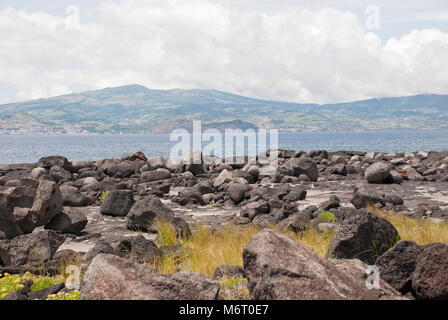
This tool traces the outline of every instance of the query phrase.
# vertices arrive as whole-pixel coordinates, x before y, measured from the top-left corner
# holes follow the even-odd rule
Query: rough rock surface
[[[86,217],[81,211],[76,208],[68,207],[64,207],[62,212],[53,218],[45,227],[45,229],[50,229],[62,232],[63,233],[75,234],[79,234],[84,229],[88,222]]]
[[[88,267],[83,277],[80,291],[82,300],[196,300],[213,300],[218,298],[219,292],[219,285],[204,276],[197,273],[186,271],[181,271],[169,276],[159,274],[154,270],[145,265],[138,265],[113,255],[99,254],[92,261]]]
[[[150,195],[145,197],[134,204],[129,213],[127,217],[127,221],[128,228],[136,230],[148,230],[156,218],[172,220],[174,218],[174,214],[171,209],[162,204],[159,199],[155,197]]]
[[[412,278],[412,290],[415,297],[422,300],[448,300],[448,246],[441,244],[431,244],[423,248],[424,250],[417,256],[415,271]]]
[[[397,231],[393,225],[385,219],[361,209],[360,213],[348,219],[344,220],[336,235],[332,239],[326,253],[327,257],[343,259],[349,259],[356,258],[368,264],[374,264],[377,258],[388,250],[400,239]]]
[[[132,191],[130,190],[114,190],[109,192],[101,205],[101,213],[106,215],[117,216],[126,216],[129,212],[135,202]]]
[[[399,241],[394,247],[379,257],[375,263],[375,265],[379,267],[381,278],[398,291],[405,294],[411,291],[413,274],[415,269],[417,256],[424,250],[412,241]]]
[[[51,230],[46,230],[44,231],[36,232],[16,237],[9,242],[0,242],[0,246],[6,254],[2,257],[3,263],[7,265],[17,266],[26,265],[24,264],[38,265],[49,261],[54,255],[59,247],[65,240],[66,236]]]
[[[269,229],[265,229],[252,237],[250,242],[243,251],[244,270],[248,279],[248,286],[253,299],[267,300],[271,299],[294,300],[313,300],[322,299],[326,300],[337,299],[400,299],[399,294],[385,282],[381,282],[381,289],[367,289],[363,275],[366,265],[359,261],[355,260],[344,263],[339,261],[335,263],[320,257],[315,254],[313,250],[284,235]]]
[[[390,168],[389,164],[382,162],[377,162],[369,166],[365,172],[366,180],[370,183],[382,183],[386,180],[390,173]]]

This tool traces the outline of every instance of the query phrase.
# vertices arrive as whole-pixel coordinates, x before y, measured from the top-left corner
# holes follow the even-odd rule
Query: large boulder
[[[367,181],[370,183],[382,183],[387,179],[389,175],[391,170],[390,165],[384,162],[377,162],[369,166],[365,172],[365,176]]]
[[[234,177],[231,172],[230,173],[227,169],[223,169],[225,170],[222,170],[216,179],[214,180],[213,185],[214,188],[218,188],[225,184],[226,183],[228,183],[234,179]]]
[[[2,257],[3,262],[7,265],[16,266],[21,266],[27,264],[34,265],[42,265],[42,263],[49,262],[56,252],[59,247],[66,239],[67,236],[51,230],[42,231],[18,236],[7,243],[0,243],[1,250],[7,254]]]
[[[411,291],[412,282],[412,278],[416,265],[417,256],[424,250],[412,241],[399,241],[394,247],[379,257],[375,263],[375,264],[379,269],[381,277],[384,280],[395,289],[403,294],[405,294]]]
[[[147,160],[147,169],[148,171],[152,171],[161,168],[166,168],[167,161],[168,160],[162,157],[152,157]]]
[[[305,200],[307,193],[307,192],[304,187],[300,186],[296,186],[291,188],[290,187],[289,193],[282,198],[283,201],[288,201],[293,202],[301,200]]]
[[[218,298],[219,294],[219,284],[204,276],[194,272],[186,271],[178,272],[172,275],[162,275],[145,265],[133,263],[116,256],[103,254],[99,254],[91,262],[83,276],[80,292],[82,300],[176,300],[180,299],[185,300],[213,300]]]
[[[307,176],[311,181],[316,182],[318,178],[318,171],[316,163],[310,158],[302,156],[301,158],[292,158],[287,161],[280,169],[280,171],[288,175],[292,175],[297,177],[303,174]]]
[[[50,229],[58,231],[63,233],[74,234],[79,234],[84,229],[88,222],[86,217],[79,209],[70,207],[64,207],[62,212],[54,217],[45,227],[45,229]]]
[[[188,204],[206,205],[205,204],[205,202],[201,193],[195,188],[183,188],[178,192],[178,196],[175,200],[181,205],[184,206]]]
[[[143,231],[150,230],[151,226],[156,219],[165,219],[170,221],[174,218],[174,214],[171,209],[162,204],[158,198],[151,195],[149,195],[137,201],[132,207],[127,217],[127,227],[132,230],[141,230]]]
[[[62,156],[51,156],[47,157],[40,158],[36,165],[36,167],[41,167],[47,169],[49,169],[54,166],[58,166],[68,171],[73,171],[73,168],[66,158]]]
[[[398,232],[390,222],[383,218],[369,212],[365,210],[361,210],[359,214],[344,220],[338,231],[332,239],[327,250],[326,256],[331,258],[346,259],[356,258],[368,264],[374,264],[377,258],[383,254],[388,250],[399,240],[399,236]]]
[[[268,214],[270,211],[269,203],[267,201],[261,200],[257,200],[259,201],[249,203],[241,209],[240,216],[249,218],[252,221],[257,215],[264,214]]]
[[[13,238],[13,237],[26,232],[31,232],[35,227],[37,217],[30,211],[33,204],[36,190],[32,188],[21,186],[18,187],[0,188],[0,239],[5,238]]]
[[[234,204],[237,204],[244,200],[246,192],[248,189],[247,185],[240,183],[239,183],[234,182],[229,184],[227,191],[230,197]]]
[[[39,184],[31,210],[37,217],[36,226],[43,226],[49,222],[57,215],[62,212],[63,206],[63,202],[61,192],[59,186],[54,182],[43,180],[39,182]]]
[[[342,260],[333,262],[318,256],[312,249],[285,235],[269,229],[265,229],[253,236],[243,252],[244,271],[248,280],[248,287],[252,298],[258,300],[333,300],[337,299],[346,300],[365,299],[369,300],[384,299],[399,299],[399,294],[392,288],[384,282],[380,280],[380,289],[367,289],[365,275],[367,265],[358,260]]]
[[[345,164],[341,163],[330,166],[326,170],[326,171],[328,174],[332,174],[346,176],[347,174],[347,168]]]
[[[192,174],[196,176],[196,175],[203,174],[207,172],[205,168],[204,163],[203,155],[201,151],[196,151],[189,153],[185,158],[183,162],[183,170],[186,171],[190,171]]]
[[[129,237],[121,240],[118,245],[117,249],[120,256],[129,259],[138,263],[155,263],[159,261],[162,257],[162,252],[153,241],[146,239],[142,234],[137,236]]]
[[[10,207],[10,203],[7,194],[0,192],[0,239],[10,239],[22,234],[22,230],[18,226],[15,219],[14,214]]]
[[[62,167],[58,166],[59,165],[55,165],[50,168],[49,173],[50,177],[54,179],[57,182],[66,182],[71,180],[72,178],[72,174],[67,170]]]
[[[169,170],[164,168],[160,168],[153,171],[147,171],[142,173],[141,177],[142,181],[147,182],[157,181],[162,180],[169,179],[171,178],[171,174]]]
[[[0,191],[0,207],[2,210],[0,217],[0,238],[12,238],[20,234],[32,232],[37,227],[46,225],[49,222],[57,215],[62,212],[63,202],[59,186],[55,182],[44,180],[40,180],[37,189],[21,186]]]
[[[65,185],[64,185],[60,187],[61,194],[63,201],[63,205],[65,206],[76,207],[80,207],[89,205],[91,203],[91,199],[84,194],[80,192],[79,191],[76,187]]]
[[[423,251],[417,257],[415,270],[412,279],[412,290],[413,294],[417,299],[424,300],[448,300],[448,246],[438,243],[423,247]]]
[[[107,174],[110,176],[118,178],[123,178],[131,176],[135,172],[135,168],[131,162],[131,161],[126,160],[117,164],[113,164],[109,167],[107,169]]]
[[[355,187],[351,201],[352,204],[358,209],[365,208],[369,204],[373,205],[377,203],[384,204],[386,201],[383,194],[378,192],[371,187],[367,185],[360,185]]]
[[[132,191],[130,190],[114,190],[109,192],[101,205],[100,212],[105,215],[118,216],[126,216],[129,212],[135,202]]]
[[[409,166],[406,166],[402,169],[406,171],[408,180],[413,181],[423,181],[424,179],[424,177],[416,171],[413,167]]]

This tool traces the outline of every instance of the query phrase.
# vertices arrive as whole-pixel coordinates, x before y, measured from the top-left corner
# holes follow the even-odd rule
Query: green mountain
[[[201,120],[204,128],[239,128],[243,129],[259,127],[267,128],[277,128],[283,131],[328,131],[408,129],[437,129],[448,128],[448,95],[419,95],[407,97],[372,99],[347,103],[317,105],[319,104],[302,104],[262,100],[245,97],[216,90],[202,90],[198,89],[186,90],[152,90],[139,85],[128,85],[49,98],[10,104],[0,105],[0,133],[29,132],[77,132],[81,131],[105,133],[168,132],[178,127],[189,128],[192,120]]]

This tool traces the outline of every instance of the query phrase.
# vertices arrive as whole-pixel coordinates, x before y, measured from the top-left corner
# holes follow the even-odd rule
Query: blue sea
[[[107,158],[120,157],[124,154],[140,151],[144,152],[147,157],[156,156],[162,156],[169,157],[171,148],[176,145],[179,141],[170,141],[170,134],[123,134],[121,135],[0,135],[0,163],[33,163],[43,156],[56,155],[63,155],[71,161],[76,160],[85,160],[89,161]],[[344,150],[374,152],[410,152],[422,150],[431,151],[439,151],[448,150],[448,130],[411,130],[407,131],[381,131],[359,132],[320,132],[278,133],[278,147],[282,149],[301,150],[311,150],[324,149],[328,151]],[[236,155],[249,154],[254,146],[247,146],[234,151]],[[203,149],[209,142],[202,142]]]

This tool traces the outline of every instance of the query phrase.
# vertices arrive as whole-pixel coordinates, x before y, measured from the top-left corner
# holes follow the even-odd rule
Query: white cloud
[[[353,13],[339,9],[323,8],[310,10],[286,8],[268,12],[244,9],[209,0],[178,0],[156,1],[127,0],[118,2],[103,2],[92,10],[80,13],[80,29],[66,28],[66,17],[40,13],[29,13],[11,8],[0,10],[0,87],[14,88],[17,93],[15,99],[20,100],[64,94],[81,87],[97,88],[136,83],[152,88],[214,88],[254,97],[301,102],[335,102],[383,96],[393,96],[423,93],[447,93],[448,83],[448,34],[436,29],[413,30],[401,38],[393,38],[384,43],[377,35],[365,30],[365,23]]]

